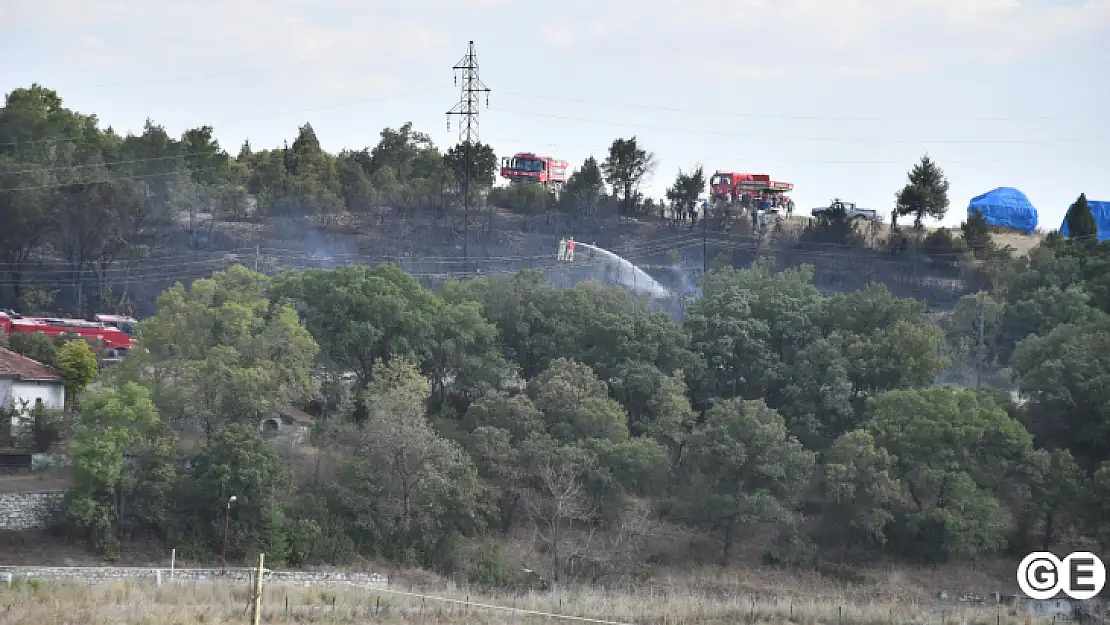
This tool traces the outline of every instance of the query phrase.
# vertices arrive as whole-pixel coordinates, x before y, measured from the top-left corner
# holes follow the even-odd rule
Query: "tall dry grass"
[[[544,612],[558,613],[625,623],[674,625],[758,623],[762,624],[921,625],[1013,625],[1033,623],[1029,618],[992,606],[936,606],[913,601],[853,599],[849,597],[763,597],[701,593],[688,589],[663,592],[659,589],[616,593],[587,588],[538,594],[471,596],[461,589],[445,588],[436,594],[445,598]],[[214,584],[121,582],[96,585],[18,580],[13,586],[0,588],[0,623],[15,625],[216,625],[249,623],[251,591],[246,584],[223,586]],[[502,611],[359,587],[309,588],[270,584],[263,590],[263,624],[305,623],[328,625],[360,623],[481,624],[564,622],[548,617]]]

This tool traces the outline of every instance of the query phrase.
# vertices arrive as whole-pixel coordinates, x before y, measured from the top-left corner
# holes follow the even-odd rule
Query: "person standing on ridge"
[[[566,259],[567,250],[568,246],[568,242],[565,237],[560,239],[558,247],[558,253],[557,260],[562,261]]]
[[[574,259],[574,255],[576,244],[572,236],[567,241],[566,245],[566,249],[565,260],[568,262],[572,262]]]

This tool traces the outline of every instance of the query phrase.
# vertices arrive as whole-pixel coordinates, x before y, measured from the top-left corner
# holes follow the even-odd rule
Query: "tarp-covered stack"
[[[1012,229],[1032,235],[1038,225],[1038,214],[1036,209],[1022,192],[1014,188],[1006,187],[1000,187],[975,197],[970,202],[968,208],[968,217],[972,216],[977,211],[981,213],[989,226]]]
[[[1095,219],[1097,230],[1097,236],[1099,243],[1110,238],[1110,202],[1104,201],[1092,201],[1088,200],[1088,205]],[[1065,219],[1060,228],[1061,233],[1065,236],[1069,235],[1066,219],[1066,212]]]

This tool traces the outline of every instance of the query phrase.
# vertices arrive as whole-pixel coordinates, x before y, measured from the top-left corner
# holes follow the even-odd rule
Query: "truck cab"
[[[878,211],[874,209],[859,208],[855,202],[848,202],[840,200],[834,200],[829,206],[816,208],[811,211],[811,214],[818,215],[829,212],[834,212],[842,209],[847,219],[861,219],[870,221],[878,219]]]

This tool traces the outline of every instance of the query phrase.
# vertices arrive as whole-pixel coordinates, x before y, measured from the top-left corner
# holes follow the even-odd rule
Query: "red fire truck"
[[[566,183],[568,176],[568,162],[545,156],[540,156],[533,153],[518,153],[511,157],[503,157],[500,175],[514,184],[524,182],[533,182],[558,192]]]
[[[16,333],[33,333],[40,332],[47,336],[56,337],[65,334],[77,335],[88,340],[96,350],[106,350],[109,354],[125,355],[133,346],[132,334],[135,330],[136,320],[129,317],[110,315],[97,315],[95,321],[66,318],[27,317],[11,311],[0,311],[0,325],[7,336]]]
[[[784,195],[794,189],[793,183],[772,180],[768,174],[737,173],[718,171],[710,178],[711,196],[714,203],[723,202],[730,204],[740,201],[744,196],[751,200],[758,202],[764,200],[790,199]]]

